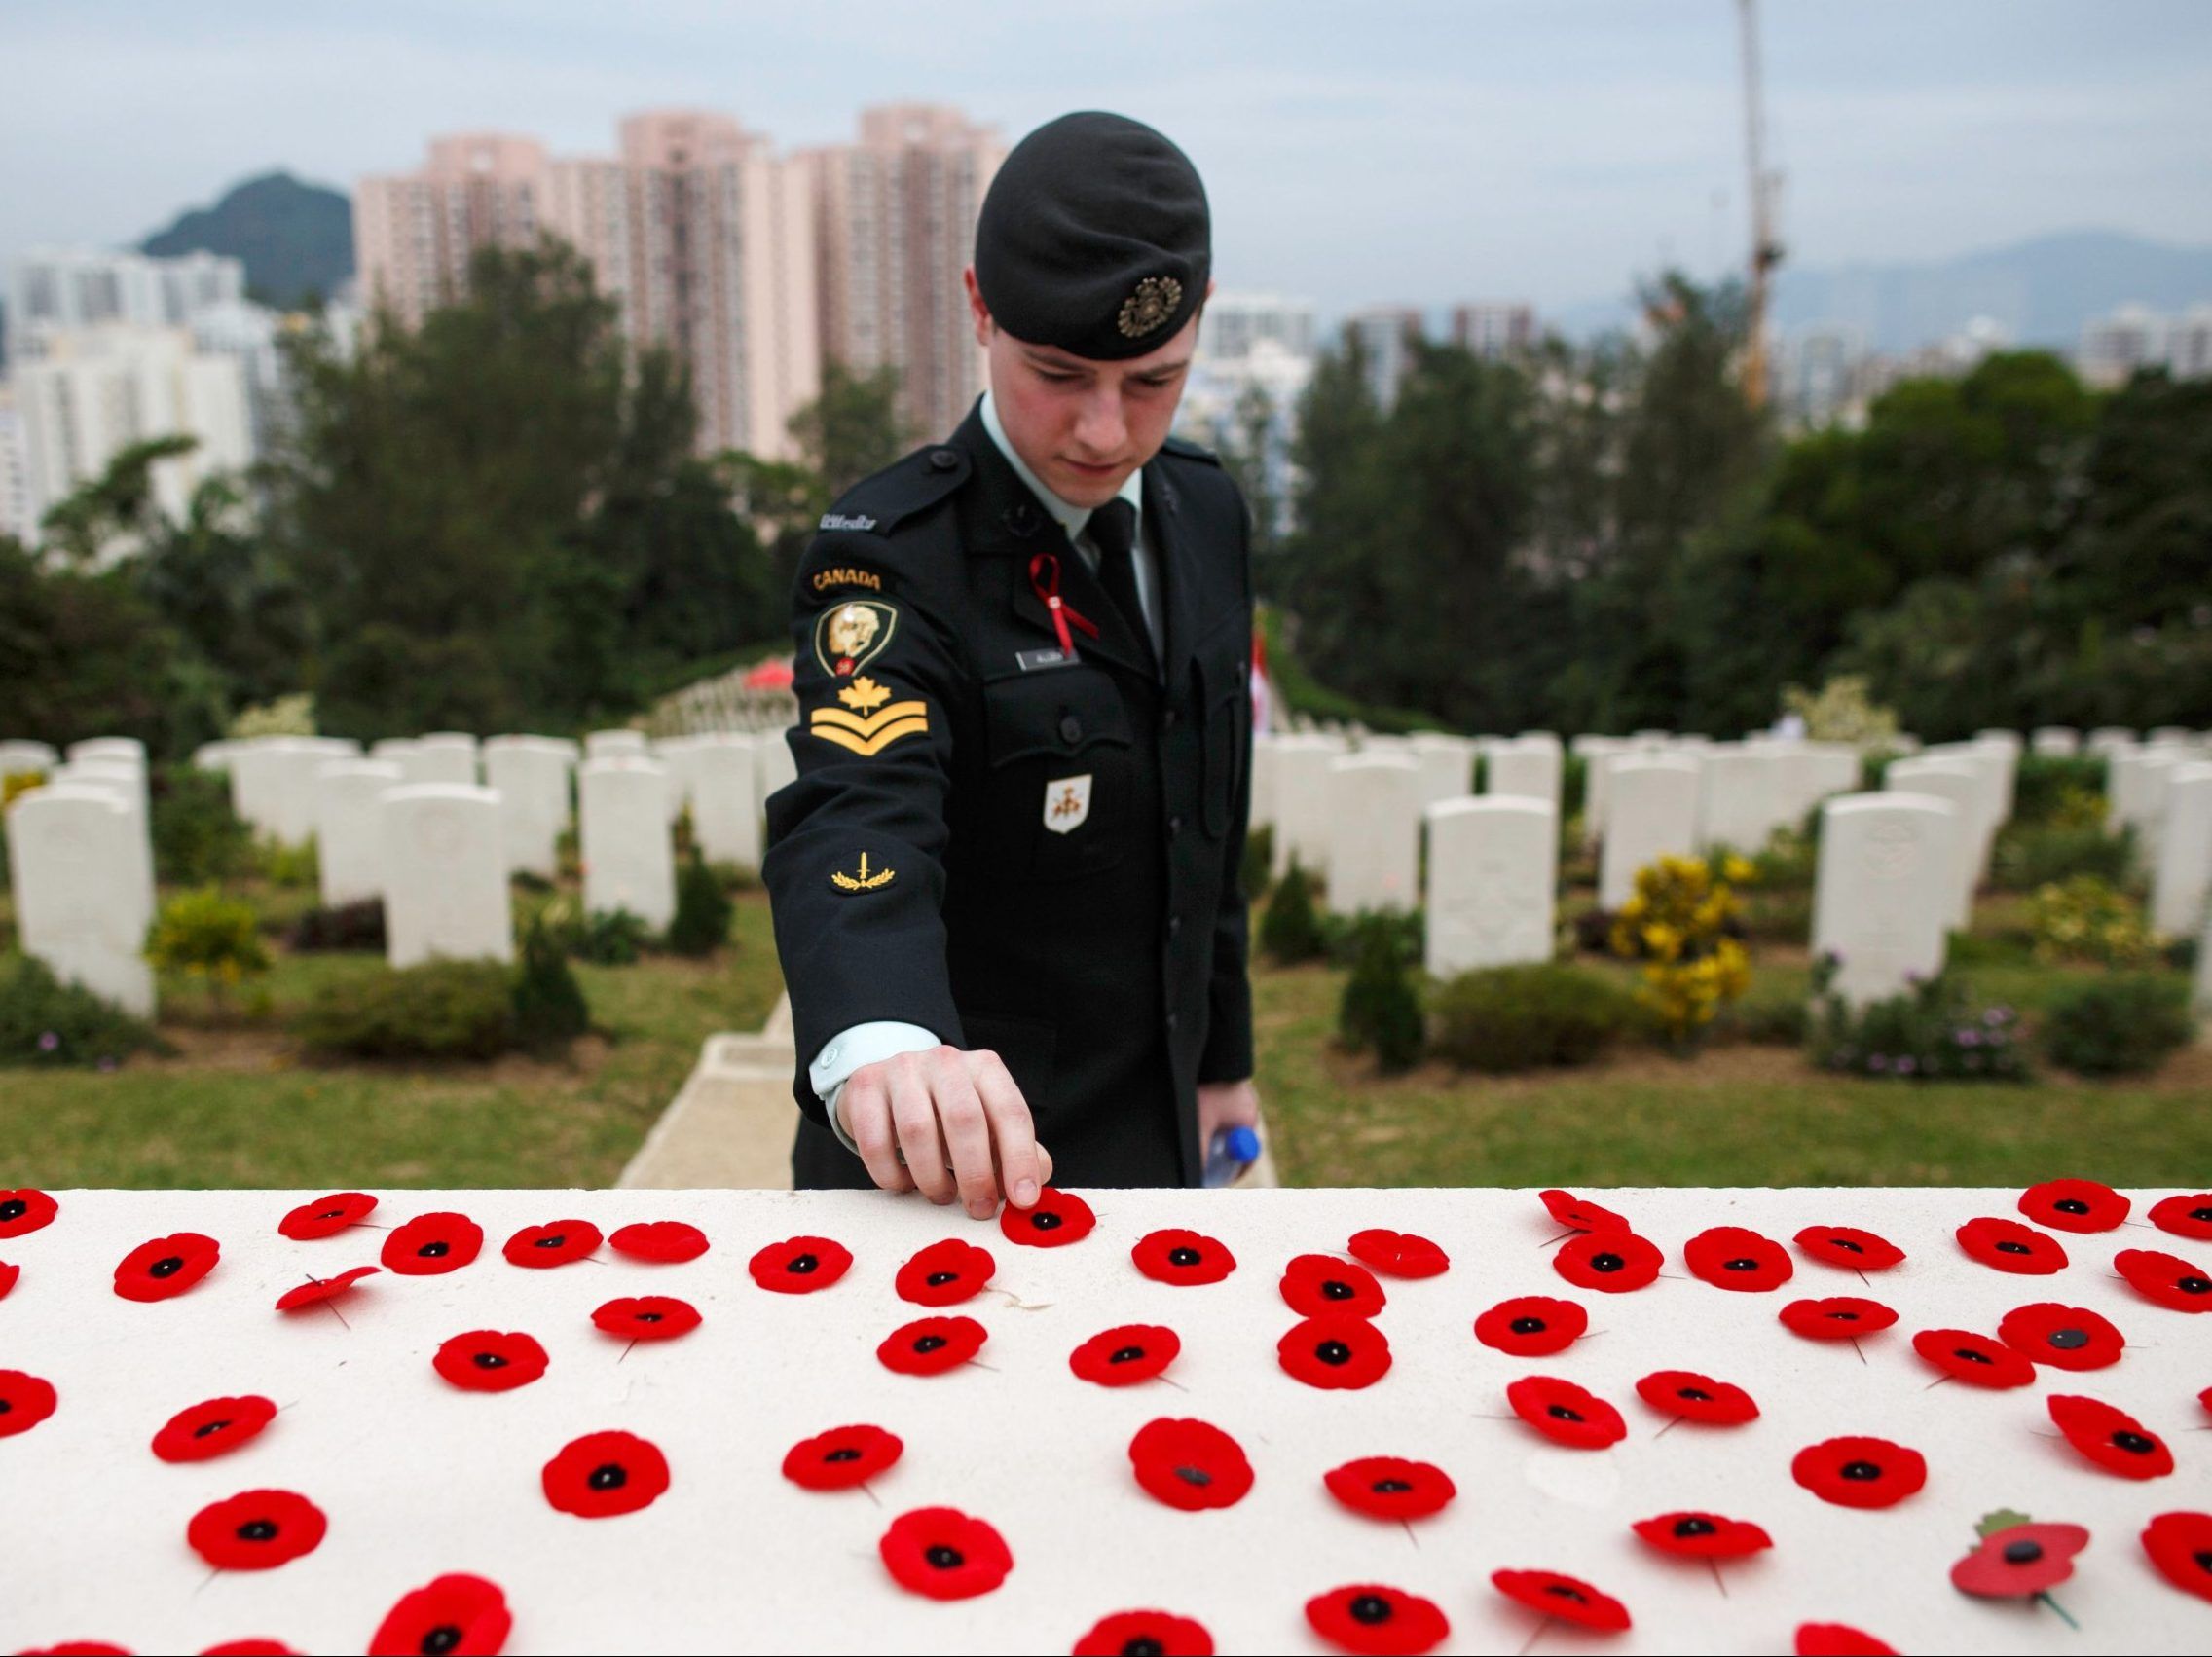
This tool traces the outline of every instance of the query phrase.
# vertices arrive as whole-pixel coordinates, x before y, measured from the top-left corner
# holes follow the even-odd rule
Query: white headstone
[[[1475,969],[1550,960],[1554,952],[1554,916],[1559,834],[1556,808],[1541,800],[1514,795],[1488,795],[1434,804],[1426,812],[1428,847],[1424,966],[1440,978]]]
[[[512,960],[513,928],[498,798],[491,790],[461,784],[403,785],[383,792],[381,802],[387,962],[394,968],[408,968],[433,958]]]
[[[1477,747],[1471,739],[1445,733],[1424,732],[1413,736],[1402,751],[1421,768],[1424,804],[1466,796],[1472,792]]]
[[[2157,747],[2177,746],[2194,747],[2196,735],[2190,727],[2175,725],[2164,725],[2152,728],[2145,736],[2145,746]],[[84,745],[74,745],[70,752],[72,758],[77,757],[76,747]]]
[[[21,950],[45,963],[62,980],[77,983],[137,1016],[152,1017],[156,1003],[154,976],[142,953],[150,912],[136,876],[140,828],[132,805],[120,792],[103,788],[50,785],[18,796],[6,815],[15,917]]]
[[[393,737],[379,739],[371,746],[369,756],[377,761],[398,764],[404,767],[417,747],[417,739]]]
[[[49,786],[106,793],[124,803],[129,816],[125,837],[129,856],[116,877],[142,936],[155,917],[159,902],[153,853],[146,778],[136,765],[87,761],[60,764],[49,774]]]
[[[2082,734],[2075,727],[2045,726],[2034,730],[2031,740],[2031,751],[2040,757],[2075,757],[2082,752]]]
[[[383,794],[405,784],[404,771],[395,764],[372,760],[323,760],[318,769],[315,792],[318,812],[316,829],[318,875],[321,903],[332,906],[382,898],[385,890]]]
[[[2194,1009],[2201,1017],[2212,1021],[2212,903],[2208,903],[2206,916],[2198,938],[2193,1001]]]
[[[1534,800],[1550,806],[1556,814],[1560,806],[1564,759],[1558,740],[1547,733],[1530,733],[1491,744],[1485,755],[1485,796]]]
[[[1797,764],[1787,751],[1740,744],[1715,744],[1703,755],[1699,842],[1703,848],[1725,847],[1750,855],[1764,850],[1775,829],[1790,823]]]
[[[55,750],[45,743],[17,739],[0,742],[0,776],[50,772],[59,759]]]
[[[1637,871],[1664,855],[1693,855],[1697,842],[1701,767],[1698,761],[1677,755],[1643,757],[1615,757],[1610,761],[1607,826],[1602,848],[1599,902],[1605,910],[1617,910],[1634,892]]]
[[[588,732],[584,740],[584,753],[587,759],[623,756],[634,757],[649,757],[647,739],[644,732],[626,727]]]
[[[1946,743],[1928,747],[1908,764],[1934,759],[1966,764],[1974,770],[1980,786],[1976,813],[1965,826],[1977,882],[1987,877],[1995,837],[2009,814],[2006,802],[2006,756],[1997,749],[1977,743]]]
[[[196,769],[213,772],[224,772],[229,769],[232,754],[239,744],[228,740],[219,740],[203,744],[194,751],[191,762]]]
[[[110,736],[86,739],[69,744],[65,752],[68,759],[73,763],[99,760],[119,760],[138,766],[142,770],[149,764],[145,744],[137,738]]]
[[[2145,867],[2155,867],[2171,773],[2185,759],[2174,748],[2145,748],[2113,754],[2108,762],[2108,824],[2115,831],[2133,829],[2139,856]]]
[[[2190,762],[2175,766],[2169,776],[2152,891],[2151,924],[2157,930],[2178,938],[2194,936],[2203,919],[2212,890],[2212,764]]]
[[[490,738],[482,748],[487,784],[499,795],[504,856],[510,872],[526,872],[550,880],[558,873],[558,838],[570,820],[570,776],[573,761],[574,744],[542,737],[512,735]]]
[[[318,815],[313,790],[320,765],[337,756],[322,740],[297,737],[272,737],[247,740],[234,751],[229,773],[234,809],[258,834],[290,845],[303,845],[313,837]]]
[[[667,808],[669,821],[674,824],[693,802],[695,755],[707,738],[696,734],[658,740],[651,745],[650,754],[666,767],[669,777]]]
[[[1274,832],[1272,838],[1272,876],[1279,877],[1286,872],[1294,856],[1306,874],[1325,877],[1329,853],[1331,814],[1330,763],[1346,752],[1342,740],[1316,733],[1279,738],[1274,745]]]
[[[1999,793],[2000,814],[1998,820],[1999,826],[2010,820],[2015,808],[2017,768],[2024,745],[2018,733],[2009,730],[1991,729],[1977,732],[1973,740],[1974,746],[1999,756],[2002,782]]]
[[[739,734],[720,734],[701,738],[689,755],[691,806],[694,840],[709,863],[730,863],[756,869],[761,862],[762,810],[758,788],[758,763],[753,737]]]
[[[1854,1008],[1905,992],[1912,980],[1939,974],[1945,961],[1951,883],[1961,824],[1957,806],[1935,796],[1886,792],[1836,797],[1825,805],[1816,880],[1813,948],[1816,958],[1833,954],[1838,965],[1831,988]]]
[[[2103,755],[2131,749],[2138,746],[2136,733],[2132,729],[2123,727],[2098,727],[2088,734],[2084,746],[2091,755]]]
[[[758,783],[760,797],[763,803],[774,793],[794,780],[797,775],[796,761],[792,754],[788,730],[779,728],[760,733],[756,743],[756,756],[758,762]]]
[[[1884,773],[1885,792],[1944,798],[1956,807],[1962,831],[1952,836],[1952,855],[1946,888],[1952,898],[1946,923],[1956,931],[1970,928],[1975,892],[1986,871],[1977,863],[1981,844],[1977,833],[1965,831],[1970,825],[1977,824],[1984,804],[1985,780],[1973,764],[1960,759],[1924,757],[1893,762]]]
[[[667,783],[665,769],[656,761],[639,756],[587,759],[578,771],[580,856],[584,870],[584,904],[594,914],[626,910],[656,930],[666,927],[675,911],[675,876],[673,847],[665,807]]]
[[[1330,820],[1327,865],[1327,902],[1330,912],[1343,915],[1387,910],[1412,911],[1418,904],[1419,853],[1424,779],[1419,762],[1403,755],[1362,753],[1330,760],[1328,789]]]
[[[1574,740],[1571,751],[1584,760],[1583,838],[1592,844],[1603,839],[1606,823],[1609,798],[1609,764],[1616,757],[1635,752],[1634,746],[1626,739],[1599,736],[1581,736]]]
[[[478,783],[477,742],[474,736],[466,733],[439,732],[418,738],[412,757],[402,762],[412,784],[446,784],[473,787]]]
[[[1253,741],[1248,825],[1250,828],[1272,828],[1275,821],[1276,762],[1278,738],[1272,735],[1257,735]]]

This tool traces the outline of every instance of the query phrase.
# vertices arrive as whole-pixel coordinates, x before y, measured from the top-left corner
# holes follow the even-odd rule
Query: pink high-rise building
[[[353,213],[357,267],[365,297],[389,309],[411,326],[464,291],[469,258],[482,245],[526,246],[535,239],[547,162],[543,146],[531,138],[480,132],[432,140],[424,166],[415,172],[361,179],[354,192]]]

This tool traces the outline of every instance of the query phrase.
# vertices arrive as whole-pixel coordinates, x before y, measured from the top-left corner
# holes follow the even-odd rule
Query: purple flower
[[[1868,1069],[1877,1072],[1887,1072],[1889,1065],[1887,1055],[1877,1053],[1868,1055],[1866,1062]]]
[[[1915,1073],[1917,1069],[1917,1063],[1911,1055],[1902,1055],[1898,1059],[1896,1068],[1899,1075],[1910,1075]]]
[[[52,1052],[57,1049],[60,1045],[60,1039],[56,1032],[49,1030],[40,1035],[37,1046],[42,1052]]]
[[[1960,1028],[1955,1034],[1959,1045],[1968,1048],[1972,1048],[1978,1045],[1981,1039],[1980,1031],[1969,1026]]]
[[[2006,1021],[2007,1010],[2000,1008],[1991,1008],[1984,1013],[1983,1021],[1985,1025],[1993,1028]]]

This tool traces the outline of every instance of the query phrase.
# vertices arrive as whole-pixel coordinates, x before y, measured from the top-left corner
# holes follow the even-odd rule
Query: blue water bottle
[[[1261,1154],[1261,1141],[1256,1131],[1250,1126],[1236,1125],[1217,1130],[1211,1141],[1203,1173],[1203,1184],[1210,1189],[1232,1184]]]

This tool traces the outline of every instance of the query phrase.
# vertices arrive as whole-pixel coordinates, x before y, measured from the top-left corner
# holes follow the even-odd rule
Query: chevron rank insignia
[[[865,757],[873,755],[905,737],[928,733],[928,705],[920,699],[892,700],[892,691],[863,674],[837,693],[837,706],[818,707],[809,713],[809,730],[815,735]]]

